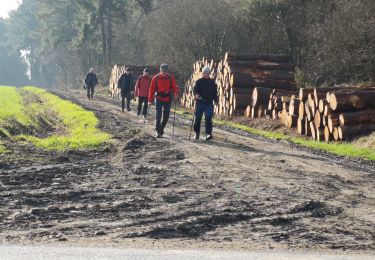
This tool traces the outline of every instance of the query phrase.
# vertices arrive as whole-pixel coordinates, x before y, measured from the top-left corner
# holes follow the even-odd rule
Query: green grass
[[[23,106],[22,105],[22,97],[19,92],[15,87],[10,87],[0,86],[0,125],[7,123],[5,122],[12,119],[16,120],[23,125],[29,125],[32,123],[26,114]]]
[[[68,101],[63,100],[56,96],[44,90],[34,87],[25,87],[20,90],[10,87],[0,87],[0,96],[3,97],[0,101],[0,124],[5,122],[10,118],[14,119],[23,126],[32,126],[41,128],[42,126],[38,125],[37,119],[42,118],[48,124],[53,126],[57,131],[43,138],[26,134],[21,134],[17,136],[12,136],[12,139],[19,141],[24,140],[30,142],[39,148],[43,148],[49,150],[59,150],[82,149],[96,148],[109,141],[112,136],[99,130],[97,126],[99,122],[94,113],[87,111],[81,107]],[[36,97],[37,101],[25,102],[31,97]]]
[[[7,150],[5,146],[3,146],[0,142],[0,154],[3,154],[7,152]]]
[[[330,142],[332,143],[320,142],[316,141],[307,139],[302,137],[293,137],[276,131],[276,132],[261,130],[257,129],[241,124],[233,122],[227,120],[215,119],[215,124],[218,125],[226,126],[244,131],[253,134],[265,137],[265,138],[277,140],[282,140],[313,149],[320,150],[341,156],[357,158],[360,158],[368,160],[375,160],[375,149],[367,148],[363,148],[356,145],[356,143]],[[187,113],[187,110],[181,109],[177,109],[175,113],[182,115],[192,118],[191,114]]]

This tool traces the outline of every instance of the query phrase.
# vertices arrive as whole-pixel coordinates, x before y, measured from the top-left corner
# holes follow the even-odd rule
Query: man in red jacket
[[[149,71],[146,67],[143,72],[143,75],[139,77],[136,83],[135,90],[135,97],[138,97],[138,109],[137,113],[138,117],[141,113],[141,109],[142,110],[142,114],[146,120],[146,116],[148,108],[148,97],[150,88],[151,80],[149,73]],[[143,111],[142,108],[142,104],[143,106]]]
[[[155,128],[156,132],[156,138],[162,137],[164,133],[164,129],[168,122],[170,113],[172,99],[173,97],[176,99],[178,94],[178,90],[175,79],[175,78],[167,72],[169,68],[167,64],[162,64],[160,68],[161,72],[157,75],[153,77],[149,94],[148,100],[150,106],[154,99],[156,95],[156,102],[155,100],[156,110],[156,124]]]

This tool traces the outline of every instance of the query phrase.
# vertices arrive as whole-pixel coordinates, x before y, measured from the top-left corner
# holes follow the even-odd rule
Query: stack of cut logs
[[[148,68],[150,72],[150,76],[155,75],[160,72],[159,71],[160,66],[156,65],[125,65],[115,64],[113,68],[111,74],[109,88],[112,97],[119,97],[120,95],[120,91],[117,86],[118,85],[117,83],[119,78],[125,71],[126,67],[130,67],[132,72],[134,83],[134,85],[139,76],[143,74],[143,69]]]
[[[301,89],[299,95],[299,100],[303,100],[299,106],[298,125],[302,126],[298,128],[298,132],[302,134],[306,133],[311,135],[314,140],[346,140],[365,133],[372,132],[375,128],[375,111],[371,109],[375,109],[375,85],[360,86],[341,87],[306,90]],[[302,127],[303,123],[306,126]]]
[[[182,105],[190,109],[194,108],[194,99],[192,91],[195,81],[200,78],[202,69],[205,65],[209,65],[213,69],[212,76],[218,85],[219,103],[215,108],[215,113],[228,116],[237,115],[244,115],[253,114],[261,107],[251,99],[255,87],[262,87],[271,90],[275,88],[291,91],[296,90],[296,85],[294,79],[294,71],[292,66],[289,62],[288,57],[277,55],[248,55],[233,53],[226,53],[224,60],[213,60],[205,59],[194,64],[194,72],[191,79],[187,82],[184,95],[181,100]]]
[[[338,86],[332,88],[310,89],[305,89],[301,88],[298,92],[292,92],[275,89],[271,90],[263,88],[255,88],[253,95],[253,103],[258,102],[259,107],[263,107],[268,103],[267,110],[271,112],[273,119],[279,119],[286,127],[290,128],[297,127],[298,134],[310,136],[315,140],[335,141],[351,139],[356,136],[368,133],[375,130],[375,84],[344,87]],[[262,111],[258,111],[258,117],[263,116]],[[253,114],[248,116],[254,117]]]

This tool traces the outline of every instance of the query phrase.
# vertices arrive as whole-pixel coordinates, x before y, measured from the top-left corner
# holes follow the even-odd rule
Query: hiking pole
[[[174,100],[174,114],[173,125],[172,138],[174,138],[175,129],[175,125],[176,113],[176,106],[177,102],[176,101],[176,97]]]
[[[144,125],[146,125],[146,123],[147,117],[151,108],[152,104],[149,104],[145,115],[144,118]]]
[[[194,108],[192,121],[190,130],[189,139],[190,140],[191,140],[191,136],[192,132],[195,119],[196,103],[194,107]]]

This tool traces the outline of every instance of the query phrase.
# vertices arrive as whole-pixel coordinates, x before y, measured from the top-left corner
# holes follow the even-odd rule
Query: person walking
[[[135,90],[134,95],[135,93],[135,97],[138,97],[138,103],[137,116],[141,115],[141,111],[143,116],[146,120],[146,116],[148,109],[148,97],[150,89],[151,81],[150,74],[149,76],[149,71],[146,67],[143,71],[143,75],[141,75],[138,79],[136,83]],[[143,105],[143,109],[142,111],[142,107]]]
[[[124,112],[125,108],[125,102],[126,100],[126,105],[127,111],[131,111],[131,108],[130,103],[132,98],[133,88],[133,78],[131,74],[131,70],[129,66],[125,69],[125,73],[122,74],[118,80],[118,88],[122,89],[121,90],[122,108],[122,112]]]
[[[98,80],[95,73],[93,68],[92,67],[86,75],[85,80],[85,87],[87,91],[87,96],[89,100],[92,99],[93,99],[94,94],[94,90],[95,88],[98,84]]]
[[[214,101],[217,105],[218,102],[217,85],[214,80],[210,78],[211,70],[209,67],[205,67],[202,72],[202,78],[196,81],[193,91],[194,96],[196,101],[195,118],[194,125],[195,139],[199,139],[200,135],[200,131],[201,121],[204,113],[205,115],[205,126],[206,140],[210,140],[213,138],[212,133],[213,124],[212,122],[214,110]]]
[[[163,136],[165,128],[168,122],[170,114],[171,104],[173,98],[177,99],[178,94],[178,90],[174,76],[168,73],[169,67],[167,64],[162,64],[160,68],[160,73],[152,78],[148,100],[150,106],[154,100],[156,95],[155,105],[156,107],[156,125],[155,123],[156,138],[159,138]]]

